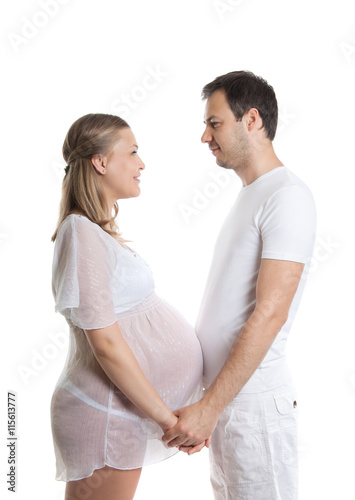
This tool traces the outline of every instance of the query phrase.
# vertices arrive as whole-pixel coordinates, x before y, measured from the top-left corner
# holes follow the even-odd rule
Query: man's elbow
[[[277,334],[279,332],[286,323],[288,319],[288,314],[282,313],[278,313],[276,312],[270,319],[270,323],[272,324],[274,329],[277,330]]]
[[[286,311],[285,309],[270,307],[266,307],[265,304],[262,306],[257,306],[253,314],[254,320],[264,326],[269,325],[272,330],[278,333],[287,321],[288,319],[288,310]]]

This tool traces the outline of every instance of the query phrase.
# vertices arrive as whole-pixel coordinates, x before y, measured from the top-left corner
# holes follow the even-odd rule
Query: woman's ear
[[[99,174],[104,175],[106,172],[105,158],[101,155],[100,154],[96,154],[91,157],[91,161],[95,169]]]

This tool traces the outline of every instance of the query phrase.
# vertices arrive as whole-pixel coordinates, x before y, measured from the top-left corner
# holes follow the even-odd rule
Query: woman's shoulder
[[[72,213],[67,215],[60,226],[57,236],[56,248],[72,247],[78,251],[85,252],[94,249],[96,253],[104,251],[109,255],[113,264],[117,264],[117,256],[122,260],[127,252],[118,241],[104,230],[99,224],[92,222],[89,218],[82,214],[76,213]]]
[[[60,228],[65,228],[72,227],[70,228],[81,227],[85,227],[90,229],[90,227],[92,231],[102,228],[99,225],[93,222],[87,217],[85,215],[74,212],[69,214],[68,214],[62,222],[60,226]]]
[[[98,224],[94,223],[88,219],[85,215],[77,213],[69,213],[62,222],[58,230],[58,239],[75,239],[98,238],[103,239],[101,233],[104,232]]]
[[[117,258],[115,248],[115,240],[109,235],[97,224],[91,221],[85,216],[81,214],[71,213],[65,217],[59,228],[56,241],[54,255],[59,259],[62,257],[67,258],[69,254],[75,256],[80,255],[81,259],[88,259],[93,262],[99,260],[105,261],[107,265],[116,266],[117,262]],[[75,262],[77,257],[73,257]]]

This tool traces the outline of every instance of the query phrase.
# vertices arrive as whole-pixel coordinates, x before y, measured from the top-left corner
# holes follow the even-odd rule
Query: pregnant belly
[[[183,317],[180,313],[167,303],[160,299],[153,307],[145,308],[143,303],[140,309],[135,309],[135,313],[118,315],[118,324],[123,335],[133,352],[145,375],[170,408],[180,408],[201,386],[203,365],[201,348],[193,328]]]

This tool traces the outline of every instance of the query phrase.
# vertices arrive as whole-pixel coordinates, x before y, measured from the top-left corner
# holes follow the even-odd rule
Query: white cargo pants
[[[215,500],[297,500],[298,478],[297,421],[298,414],[296,394],[292,385],[288,383],[271,390],[258,393],[240,393],[225,409],[220,418],[212,437],[210,456],[211,482],[214,492]]]

